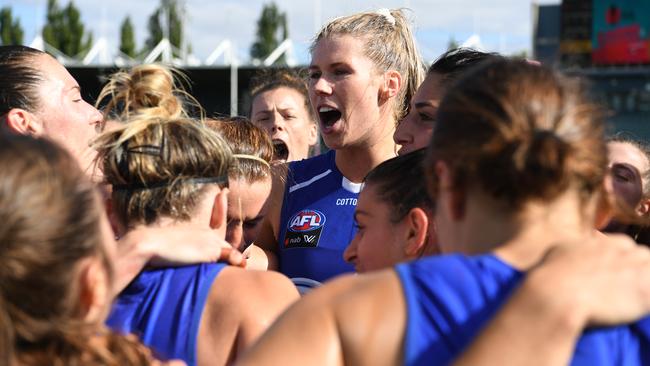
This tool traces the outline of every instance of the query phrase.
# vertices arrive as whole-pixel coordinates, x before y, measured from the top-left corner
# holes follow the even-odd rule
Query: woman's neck
[[[395,129],[393,120],[381,122],[389,125],[389,126],[367,140],[363,143],[336,150],[335,162],[337,167],[344,177],[355,183],[361,183],[369,171],[381,163],[396,156],[397,148],[392,137]]]
[[[556,199],[550,203],[529,203],[521,210],[516,213],[504,213],[508,210],[501,210],[479,209],[468,202],[467,216],[464,221],[463,228],[459,228],[459,249],[466,254],[477,254],[486,253],[491,251],[508,263],[518,269],[525,270],[536,264],[550,248],[558,244],[571,244],[583,241],[585,237],[595,234],[593,221],[583,215],[584,210],[577,196],[569,194]]]
[[[197,193],[200,197],[194,208],[190,211],[190,218],[187,220],[181,220],[167,216],[160,216],[153,223],[145,225],[150,228],[198,228],[205,229],[210,228],[210,224],[213,211],[213,207],[215,203],[215,196],[220,190],[216,185],[205,187],[201,192]]]

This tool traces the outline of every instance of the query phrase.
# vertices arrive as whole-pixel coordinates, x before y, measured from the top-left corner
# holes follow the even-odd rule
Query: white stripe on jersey
[[[328,170],[324,172],[313,177],[307,181],[300,183],[298,183],[294,185],[289,188],[289,193],[292,193],[297,190],[305,187],[310,185],[315,182],[323,178],[332,172],[332,171],[333,170],[329,169]]]

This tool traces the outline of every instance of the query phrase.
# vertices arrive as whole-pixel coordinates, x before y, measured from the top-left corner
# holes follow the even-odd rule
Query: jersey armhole
[[[212,272],[207,279],[205,277],[197,291],[196,300],[189,329],[189,334],[187,346],[188,366],[197,365],[198,341],[198,335],[202,317],[207,299],[213,284],[222,269],[227,266],[224,264],[213,264],[206,268]]]
[[[394,269],[398,277],[405,303],[406,312],[405,331],[403,341],[403,361],[405,365],[412,364],[415,362],[415,357],[413,353],[412,347],[408,347],[411,345],[411,339],[409,331],[412,319],[412,316],[416,310],[412,301],[412,296],[408,296],[414,292],[413,281],[408,280],[411,271],[409,266],[404,264],[396,266]]]

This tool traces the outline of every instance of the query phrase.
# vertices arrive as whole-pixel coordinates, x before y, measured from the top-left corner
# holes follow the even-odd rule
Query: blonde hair
[[[173,118],[190,117],[196,109],[201,117],[203,112],[198,102],[189,94],[185,91],[181,81],[188,80],[179,71],[162,65],[154,64],[144,64],[135,66],[128,71],[122,70],[111,75],[107,83],[102,89],[96,103],[97,108],[101,110],[105,119],[115,120],[125,122],[133,118],[147,118],[162,117]]]
[[[95,142],[98,153],[98,160],[107,182],[113,185],[112,196],[115,210],[122,223],[126,225],[137,223],[151,224],[162,216],[184,221],[190,219],[203,194],[206,183],[217,183],[221,187],[228,187],[227,175],[233,159],[231,151],[225,141],[216,133],[199,121],[185,118],[151,118],[139,117],[116,129],[100,135]]]
[[[397,122],[405,116],[408,110],[409,103],[425,76],[425,67],[418,50],[409,23],[401,9],[381,9],[373,12],[364,12],[334,19],[324,26],[317,35],[311,46],[312,52],[320,40],[340,35],[350,35],[365,41],[365,54],[375,65],[380,72],[392,70],[399,72],[402,77],[403,84],[397,96],[394,117]]]
[[[124,225],[139,223],[151,224],[163,215],[178,220],[189,220],[203,193],[205,183],[216,183],[227,187],[227,172],[231,164],[232,155],[226,143],[200,121],[189,117],[188,107],[195,106],[202,112],[197,101],[183,90],[178,78],[183,76],[177,71],[161,65],[137,65],[128,71],[121,71],[111,75],[98,100],[106,117],[125,123],[97,137],[93,144],[98,151],[97,162],[103,172],[106,182],[113,185],[112,195],[116,213]]]
[[[271,162],[273,158],[273,146],[269,136],[266,132],[252,123],[248,119],[241,117],[233,118],[222,118],[206,120],[207,126],[221,135],[225,140],[229,142],[235,162],[229,172],[229,177],[234,180],[239,179],[244,179],[251,183],[271,178]]]

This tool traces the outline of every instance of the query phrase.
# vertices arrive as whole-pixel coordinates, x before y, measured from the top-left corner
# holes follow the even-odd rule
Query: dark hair
[[[410,210],[417,207],[429,210],[433,210],[433,203],[427,193],[426,186],[426,181],[422,167],[426,152],[424,148],[393,158],[383,162],[369,172],[365,178],[365,184],[375,186],[375,192],[381,200],[388,204],[391,210],[391,214],[390,219],[395,223],[400,221],[408,214]]]
[[[531,200],[552,200],[570,188],[575,188],[584,200],[601,191],[607,164],[607,158],[602,115],[599,108],[585,99],[583,88],[576,80],[569,79],[545,67],[532,65],[520,60],[499,60],[484,64],[464,75],[446,94],[439,108],[426,163],[430,191],[435,201],[438,189],[438,180],[434,168],[437,161],[445,161],[449,166],[454,188],[478,187],[489,196],[505,203],[508,208],[514,209]]]
[[[86,258],[100,258],[110,280],[112,276],[112,267],[100,229],[102,210],[94,185],[88,181],[75,160],[68,152],[49,141],[20,135],[0,135],[0,167],[4,173],[0,177],[0,270],[0,364],[40,365],[44,364],[63,365],[93,364],[116,365],[147,365],[153,358],[150,351],[136,341],[134,337],[124,337],[108,332],[99,319],[92,322],[81,319],[80,289],[78,285],[79,265]]]
[[[14,108],[20,108],[33,113],[38,107],[39,98],[37,92],[38,84],[44,80],[43,74],[34,65],[32,61],[35,57],[47,54],[43,52],[26,46],[10,45],[0,46],[0,116],[4,115]]]
[[[484,62],[492,60],[503,60],[504,57],[496,53],[488,53],[469,48],[455,48],[447,51],[436,59],[428,69],[428,74],[434,73],[441,76],[441,82],[446,86],[448,86],[459,78],[466,71]]]
[[[243,179],[251,183],[271,178],[271,162],[273,158],[273,145],[270,138],[266,132],[252,123],[244,117],[237,116],[235,117],[221,117],[204,121],[208,127],[217,132],[227,141],[232,151],[235,163],[231,167],[229,171],[229,179]]]
[[[304,99],[304,105],[309,114],[313,124],[315,120],[315,112],[311,106],[306,81],[306,76],[304,71],[299,72],[292,69],[284,68],[277,69],[271,68],[269,69],[262,69],[251,79],[251,109],[248,114],[252,115],[252,101],[260,94],[272,90],[284,87],[294,90],[300,94]]]

